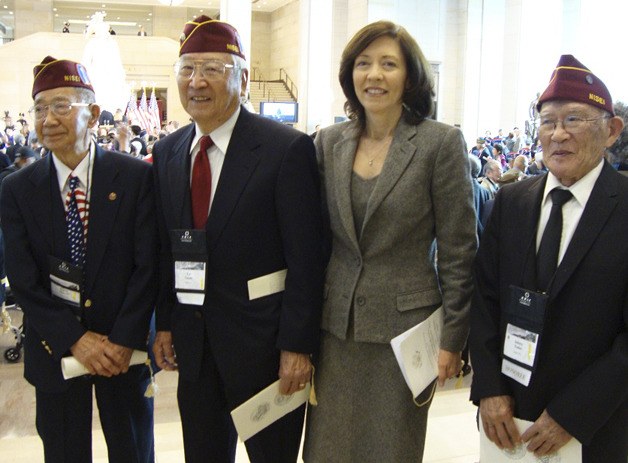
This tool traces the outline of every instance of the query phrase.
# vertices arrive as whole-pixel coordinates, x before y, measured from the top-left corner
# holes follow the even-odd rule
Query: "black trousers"
[[[131,367],[127,373],[110,378],[85,376],[71,380],[69,389],[61,393],[49,393],[36,389],[36,428],[43,442],[46,463],[92,463],[92,389],[94,389],[101,423],[108,450],[108,462],[113,463],[154,463],[153,411],[153,399],[144,397],[144,393],[150,381],[149,369],[144,365]]]
[[[235,452],[237,441],[237,434],[229,412],[250,397],[240,397],[239,393],[234,391],[241,388],[227,383],[233,378],[222,378],[211,351],[209,343],[205,334],[203,360],[200,377],[195,381],[188,381],[179,376],[177,395],[182,425],[185,456],[186,463],[233,463],[235,459]],[[293,463],[297,461],[303,427],[305,404],[246,441],[245,445],[251,463]],[[270,378],[277,380],[278,362],[269,373]],[[272,379],[260,387],[258,391],[272,383]]]

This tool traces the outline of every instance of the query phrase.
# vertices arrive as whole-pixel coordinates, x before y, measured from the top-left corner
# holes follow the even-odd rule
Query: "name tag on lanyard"
[[[198,305],[203,305],[205,298],[207,262],[207,256],[206,235],[204,230],[191,230],[179,229],[170,231],[172,247],[172,252],[174,260],[174,288],[179,302],[183,304]]]
[[[543,331],[548,295],[519,287],[511,286],[509,303],[505,309],[506,325],[503,347],[502,374],[514,380],[527,387],[531,380],[538,364],[538,351]]]

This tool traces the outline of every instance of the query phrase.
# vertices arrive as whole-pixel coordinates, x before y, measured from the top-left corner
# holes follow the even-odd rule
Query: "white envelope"
[[[74,356],[61,358],[61,368],[64,379],[69,379],[88,374],[89,372]],[[130,362],[130,366],[142,364],[147,360],[148,356],[147,351],[133,350]]]
[[[249,296],[249,300],[252,300],[270,295],[281,292],[285,290],[285,281],[287,273],[287,268],[279,271],[249,280],[247,283]]]
[[[308,383],[304,389],[288,396],[284,395],[279,392],[279,385],[280,381],[278,380],[230,412],[238,434],[241,440],[245,441],[257,433],[300,406],[308,400],[311,385]]]
[[[440,346],[440,341],[443,324],[443,310],[442,306],[425,320],[414,327],[394,338],[390,342],[406,382],[414,397],[418,397],[423,390],[438,376],[438,357]]]
[[[582,463],[582,452],[581,445],[574,437],[556,453],[546,457],[538,458],[531,452],[528,452],[525,444],[520,445],[513,450],[504,450],[500,449],[492,442],[488,439],[480,421],[480,461],[483,463],[507,463],[511,461],[521,463]],[[534,423],[523,419],[514,418],[515,423],[521,435]]]

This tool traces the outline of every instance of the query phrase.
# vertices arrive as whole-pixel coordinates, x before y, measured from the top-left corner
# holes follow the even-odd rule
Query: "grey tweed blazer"
[[[350,196],[352,168],[360,133],[359,125],[354,121],[334,125],[319,131],[315,143],[332,230],[332,252],[326,275],[322,328],[340,338],[346,339],[351,316],[353,312],[354,339],[359,342],[387,343],[394,337],[425,319],[442,304],[446,313],[441,348],[451,351],[461,351],[468,335],[468,320],[472,287],[471,269],[476,247],[476,230],[471,180],[464,139],[459,129],[431,120],[425,120],[417,125],[409,125],[401,119],[396,129],[388,155],[368,203],[360,240],[356,236]]]

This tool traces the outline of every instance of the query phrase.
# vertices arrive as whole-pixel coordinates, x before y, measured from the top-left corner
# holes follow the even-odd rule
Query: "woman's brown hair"
[[[403,27],[389,21],[378,21],[364,27],[356,33],[346,46],[342,54],[339,73],[339,80],[347,100],[344,106],[349,119],[357,119],[364,127],[365,121],[365,111],[357,97],[353,81],[353,72],[355,59],[376,39],[387,36],[396,40],[399,44],[406,63],[407,73],[406,87],[403,95],[404,117],[409,124],[417,124],[427,117],[432,115],[434,108],[434,101],[433,80],[430,65],[414,38]]]

